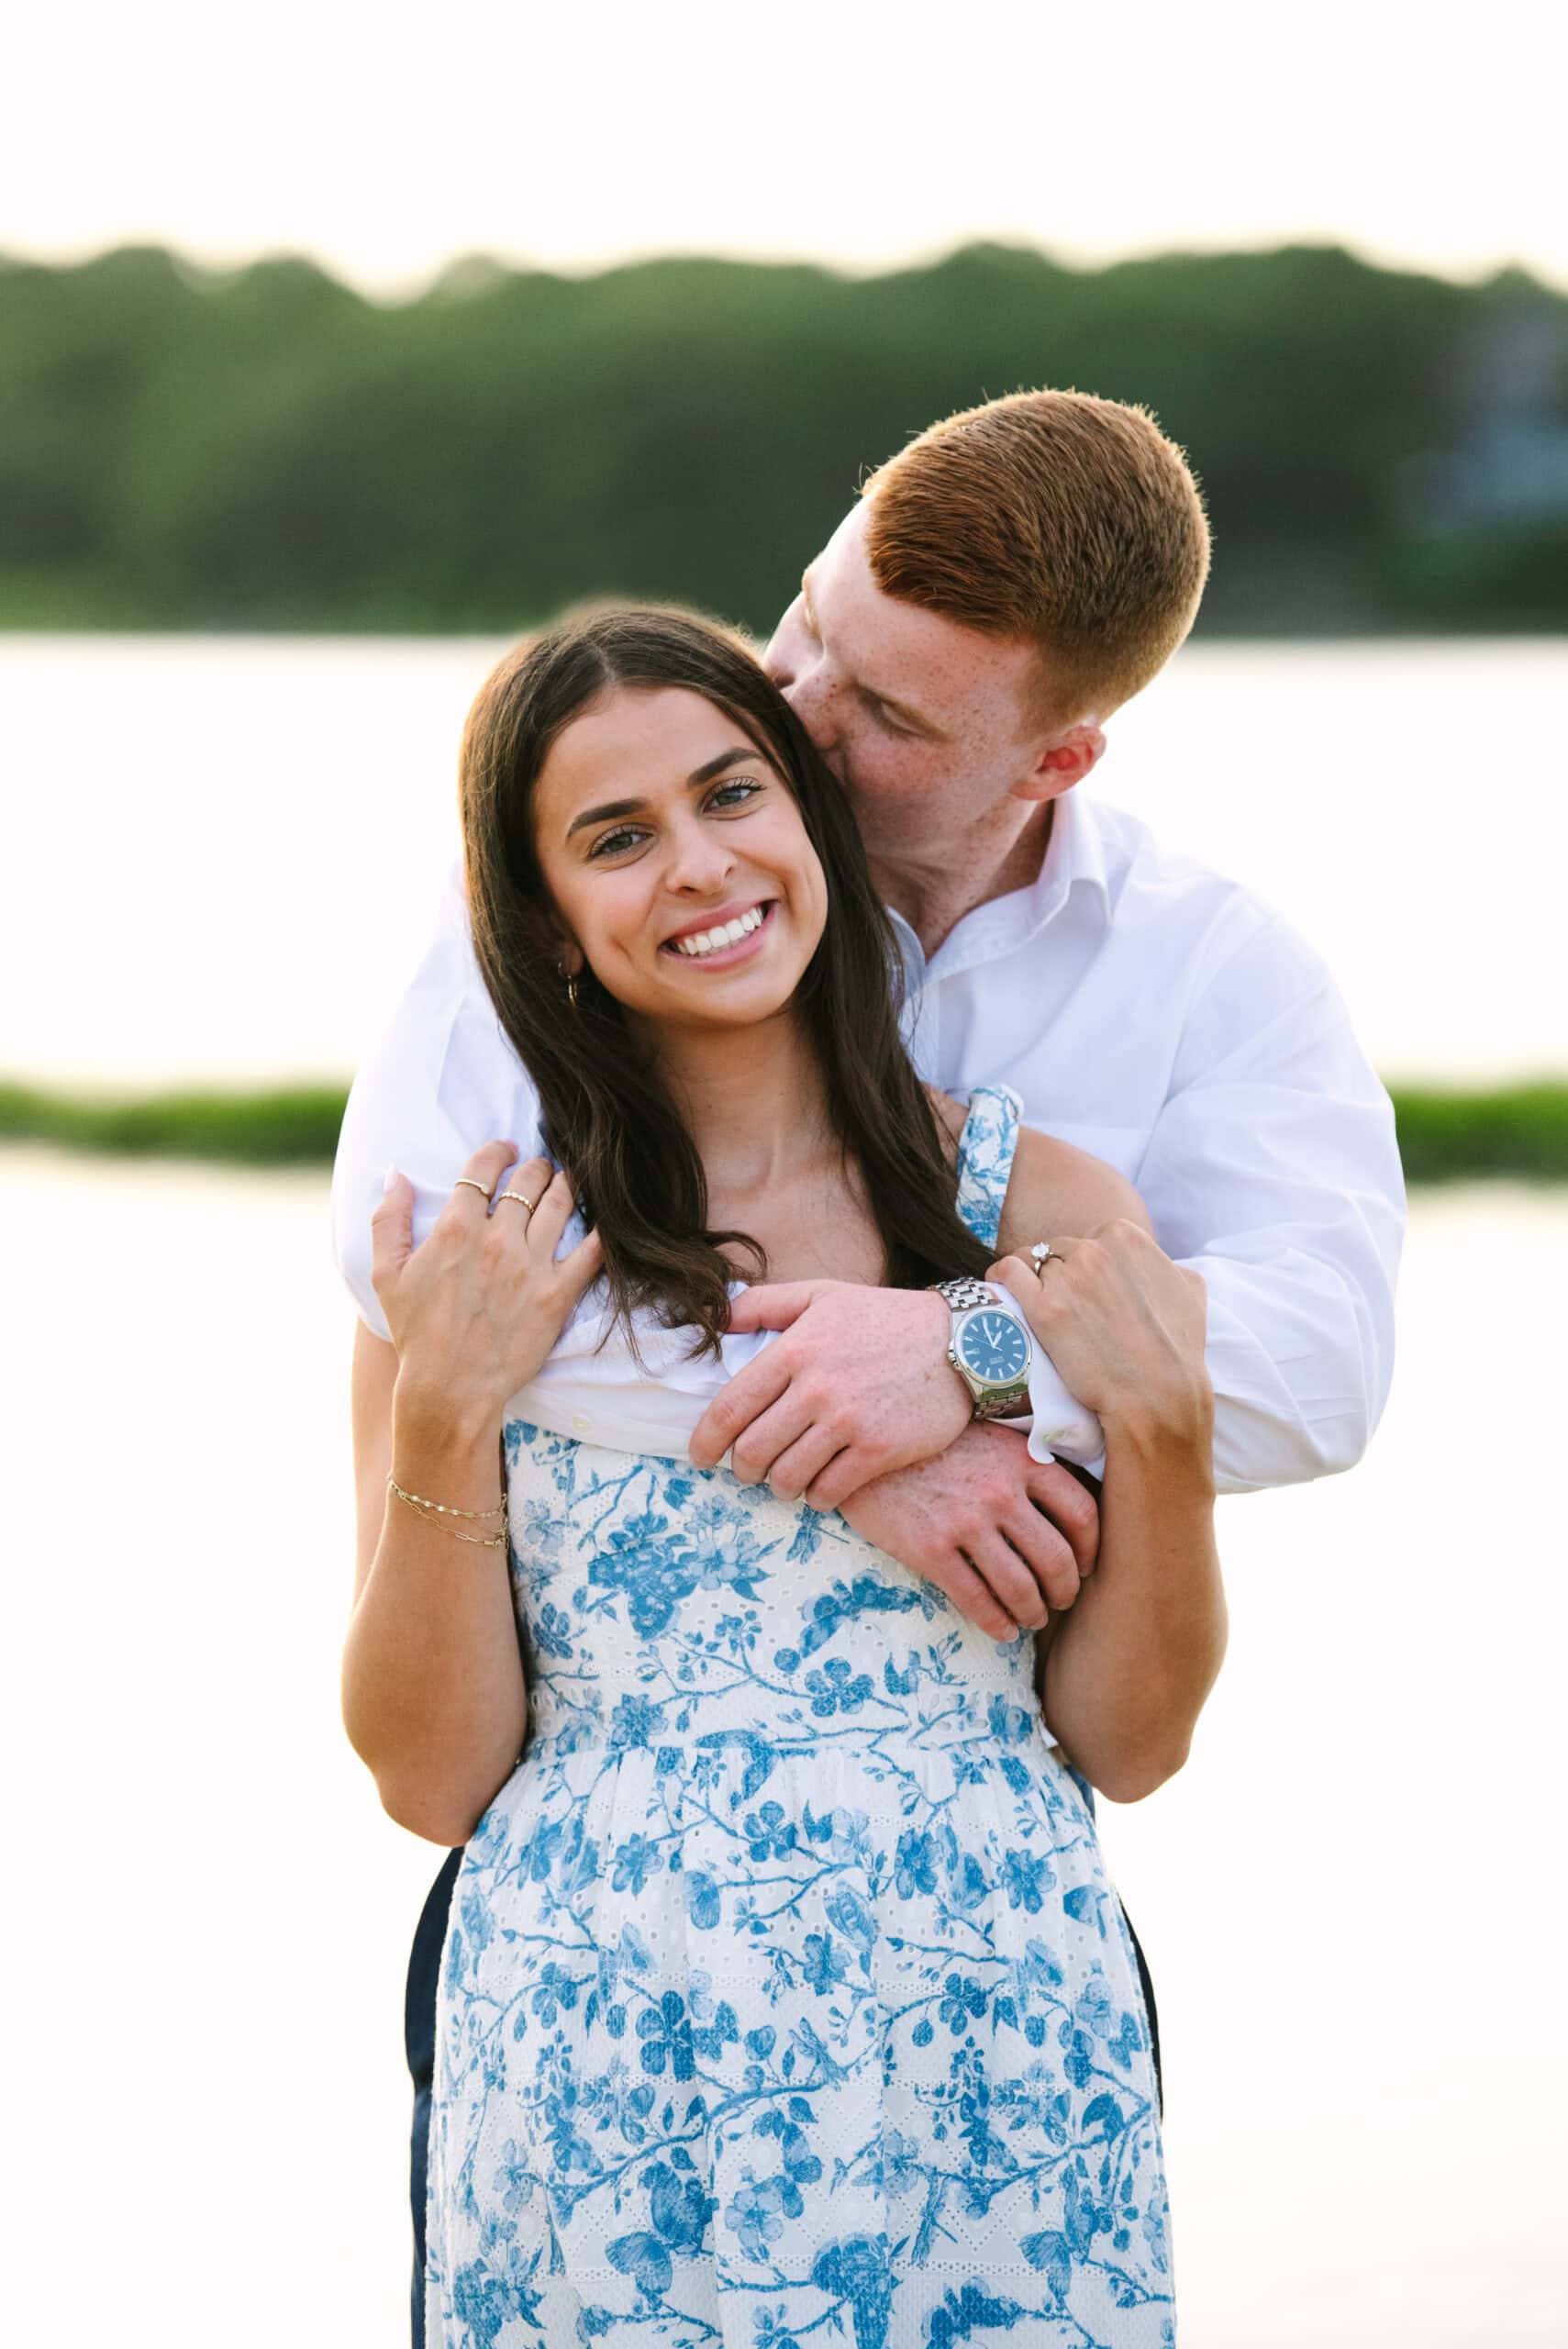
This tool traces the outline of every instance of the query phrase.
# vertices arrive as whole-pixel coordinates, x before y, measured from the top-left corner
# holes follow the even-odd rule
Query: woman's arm
[[[1085,1776],[1115,1801],[1141,1799],[1183,1765],[1195,1723],[1220,1667],[1226,1642],[1226,1609],[1213,1524],[1213,1395],[1204,1361],[1205,1301],[1202,1279],[1164,1257],[1123,1179],[1077,1152],[1075,1220],[1082,1228],[1102,1203],[1113,1213],[1085,1238],[1065,1238],[1049,1186],[1051,1161],[1032,1134],[1021,1141],[1001,1236],[1014,1250],[1047,1237],[1056,1252],[1040,1275],[1015,1252],[992,1268],[992,1277],[1011,1291],[1067,1384],[1101,1419],[1106,1444],[1098,1562],[1069,1614],[1057,1616],[1045,1642],[1040,1687],[1051,1728]]]
[[[357,1507],[356,1591],[342,1673],[343,1720],[351,1743],[372,1771],[387,1812],[411,1831],[449,1847],[463,1842],[514,1766],[527,1730],[527,1695],[510,1588],[507,1547],[456,1536],[495,1536],[498,1518],[429,1517],[395,1497],[385,1479],[454,1511],[495,1510],[505,1491],[500,1431],[506,1400],[535,1374],[600,1261],[593,1236],[559,1264],[552,1254],[572,1208],[565,1181],[539,1160],[516,1171],[508,1186],[540,1203],[531,1216],[515,1200],[490,1206],[476,1188],[456,1188],[426,1242],[410,1248],[410,1186],[399,1178],[375,1216],[375,1287],[394,1336],[390,1346],[362,1328],[357,1333],[351,1386]],[[489,1192],[515,1155],[509,1144],[489,1144],[463,1171]]]

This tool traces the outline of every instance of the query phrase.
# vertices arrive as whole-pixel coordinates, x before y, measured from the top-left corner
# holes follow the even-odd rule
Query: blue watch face
[[[962,1324],[958,1349],[965,1366],[976,1376],[993,1384],[1006,1385],[1023,1376],[1030,1352],[1025,1331],[1012,1316],[1000,1309],[976,1311]]]

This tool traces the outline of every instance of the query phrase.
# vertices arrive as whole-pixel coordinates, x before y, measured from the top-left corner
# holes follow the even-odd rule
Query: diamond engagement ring
[[[1053,1251],[1050,1243],[1042,1241],[1035,1243],[1029,1250],[1029,1253],[1037,1277],[1041,1277],[1046,1261],[1051,1257]]]

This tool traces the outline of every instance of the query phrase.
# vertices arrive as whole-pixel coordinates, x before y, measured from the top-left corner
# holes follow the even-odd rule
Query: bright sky
[[[783,0],[770,10],[742,1],[450,0],[442,8],[349,0],[270,0],[264,8],[218,9],[208,0],[33,2],[6,37],[9,102],[0,161],[0,250],[43,258],[74,257],[121,241],[165,241],[210,262],[304,250],[370,288],[407,291],[462,251],[573,270],[671,248],[877,267],[990,236],[1088,261],[1159,249],[1336,239],[1375,257],[1469,276],[1514,259],[1568,287],[1568,212],[1560,161],[1568,10],[1500,0],[1465,17],[1412,0],[1317,0],[1307,8],[1131,0],[996,0],[938,9],[913,0]]]

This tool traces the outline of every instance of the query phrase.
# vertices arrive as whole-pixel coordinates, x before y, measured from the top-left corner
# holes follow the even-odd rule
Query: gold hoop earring
[[[576,974],[567,974],[566,985],[566,993],[569,1005],[573,1010],[577,1010],[579,1000],[579,987]]]

